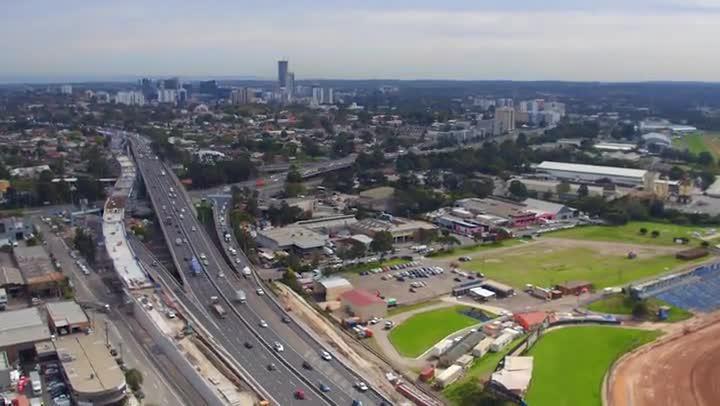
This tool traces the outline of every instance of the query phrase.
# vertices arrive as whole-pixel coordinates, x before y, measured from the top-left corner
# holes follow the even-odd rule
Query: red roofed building
[[[366,290],[360,289],[354,289],[341,293],[340,300],[342,309],[352,316],[359,317],[362,322],[366,321],[374,317],[385,317],[387,310],[387,306],[384,300]]]
[[[515,321],[527,331],[531,330],[542,323],[546,319],[547,315],[545,312],[528,312],[524,313],[515,313],[513,317]]]

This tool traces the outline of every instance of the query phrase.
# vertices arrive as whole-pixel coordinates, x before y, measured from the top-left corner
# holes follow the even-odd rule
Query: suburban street
[[[120,294],[112,292],[95,270],[91,270],[91,275],[84,276],[70,256],[70,250],[64,240],[53,233],[45,223],[36,218],[35,223],[43,234],[49,252],[53,253],[72,282],[76,292],[76,299],[83,302],[105,303],[110,304],[111,313],[107,314],[89,310],[96,331],[100,331],[108,325],[111,344],[121,351],[126,364],[131,368],[135,368],[142,372],[144,378],[143,391],[146,397],[144,402],[162,405],[172,404],[181,405],[204,405],[201,397],[192,390],[192,386],[184,383],[184,379],[165,357],[155,351],[149,336],[139,324],[121,308],[123,300]]]

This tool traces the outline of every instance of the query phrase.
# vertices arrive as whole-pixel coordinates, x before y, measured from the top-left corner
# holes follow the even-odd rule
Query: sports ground
[[[693,235],[697,232],[702,235],[709,232],[710,228],[672,224],[668,223],[632,221],[624,225],[614,226],[581,226],[549,233],[545,235],[555,238],[574,239],[617,242],[632,244],[667,245],[678,246],[672,239],[676,237],[684,237],[690,239],[691,244],[696,244],[701,241]],[[659,231],[658,237],[652,237],[652,231]],[[639,231],[644,228],[648,231],[644,235]]]
[[[431,347],[444,338],[457,331],[471,326],[480,323],[478,319],[464,315],[461,311],[470,308],[463,306],[453,306],[415,314],[393,329],[389,335],[389,339],[398,352],[403,356],[413,358],[420,356]]]
[[[642,330],[605,326],[582,326],[556,329],[546,333],[527,354],[534,357],[534,366],[531,384],[526,397],[529,405],[575,406],[580,405],[588,406],[601,405],[601,390],[603,378],[610,367],[621,355],[657,338],[661,333],[656,331]]]
[[[651,277],[690,264],[689,262],[676,259],[674,255],[676,247],[633,245],[596,241],[586,241],[543,237],[537,242],[504,250],[500,253],[486,252],[479,256],[474,256],[472,261],[460,265],[463,269],[483,273],[489,278],[520,288],[527,284],[547,287],[569,281],[583,280],[592,282],[596,288],[619,286],[639,279]],[[628,259],[628,255],[631,251],[638,255],[635,259]]]

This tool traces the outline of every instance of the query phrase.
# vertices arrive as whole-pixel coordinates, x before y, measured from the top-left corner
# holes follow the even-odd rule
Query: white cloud
[[[286,55],[299,78],[330,77],[510,79],[623,80],[720,80],[720,57],[713,52],[720,30],[720,16],[713,13],[635,14],[612,12],[547,11],[543,12],[506,11],[468,12],[413,10],[286,13],[269,16],[245,15],[230,13],[198,16],[175,13],[166,17],[140,9],[102,8],[100,14],[87,11],[63,16],[0,24],[0,37],[18,40],[0,45],[0,54],[10,56],[0,69],[6,72],[80,72],[200,75],[239,75],[252,74],[272,77],[275,59]]]

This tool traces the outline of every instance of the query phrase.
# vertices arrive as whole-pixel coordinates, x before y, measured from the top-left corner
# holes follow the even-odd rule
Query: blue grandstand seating
[[[683,308],[708,312],[720,308],[720,263],[716,263],[696,268],[692,273],[693,280],[685,283],[680,283],[676,286],[664,290],[660,293],[656,295],[656,297],[675,306]]]

